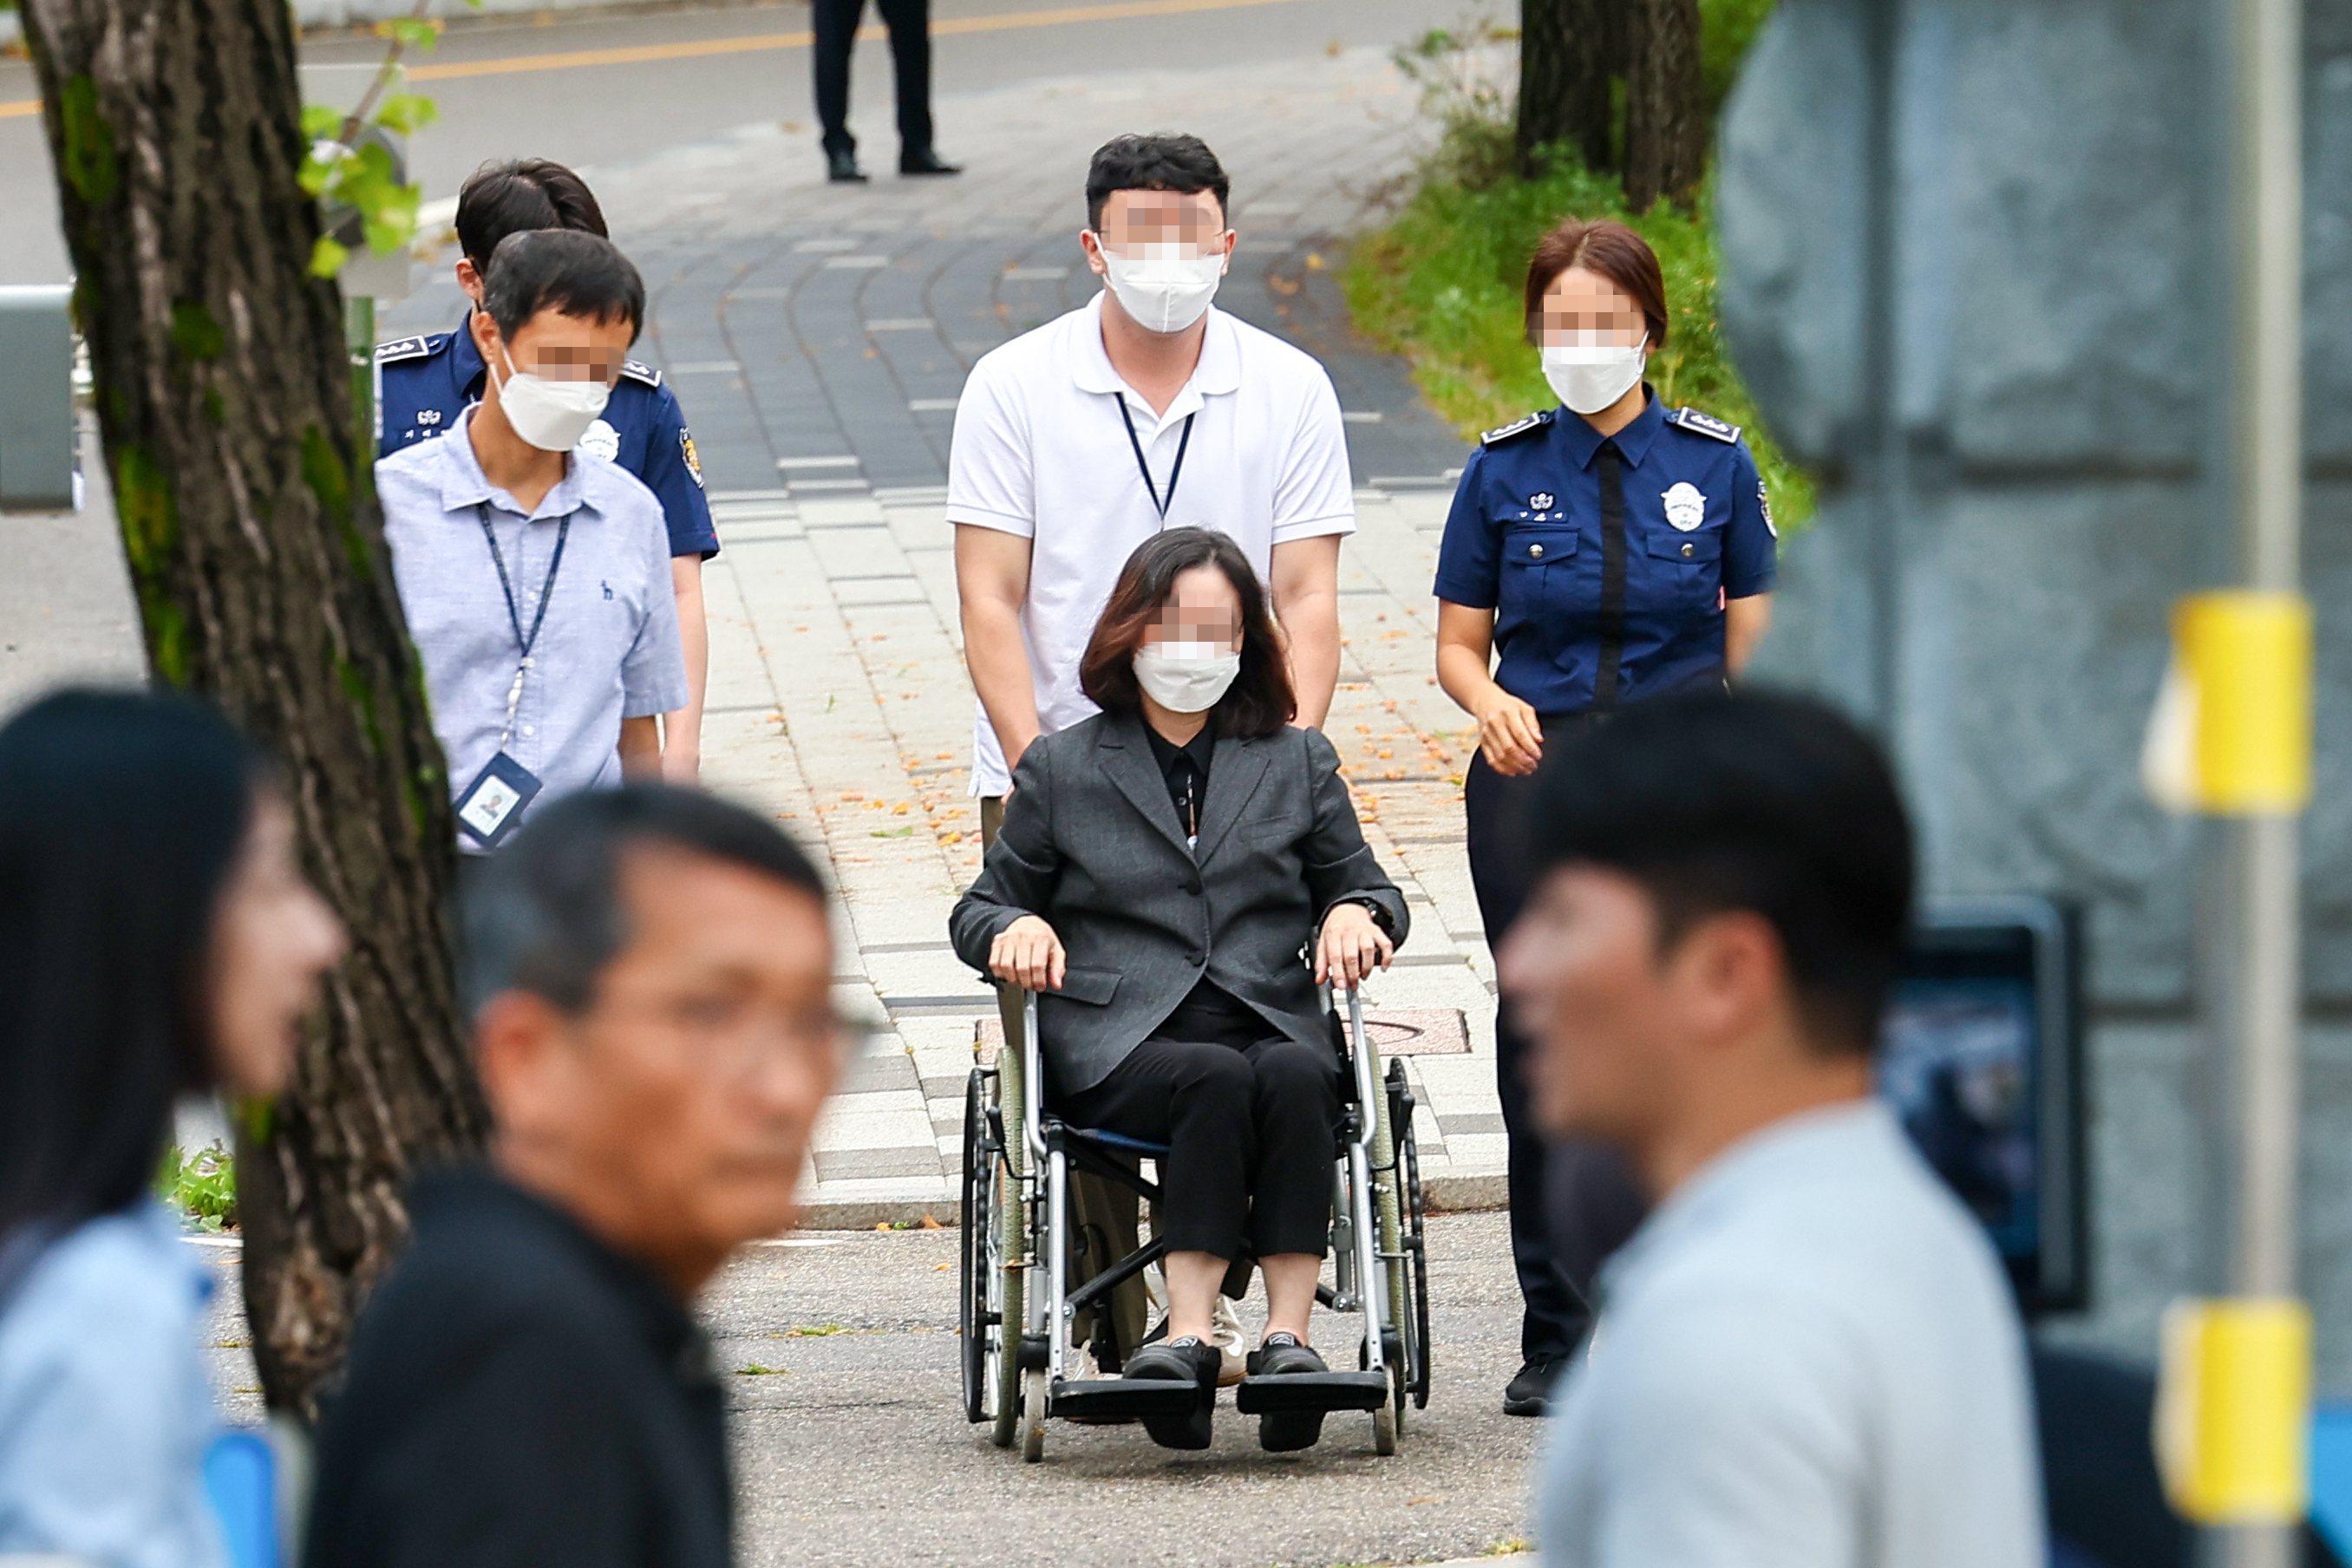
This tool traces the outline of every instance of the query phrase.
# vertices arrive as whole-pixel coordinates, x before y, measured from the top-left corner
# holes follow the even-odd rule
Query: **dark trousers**
[[[1589,1329],[1594,1280],[1599,1268],[1637,1228],[1646,1205],[1628,1170],[1613,1152],[1570,1141],[1549,1148],[1535,1121],[1523,1068],[1531,1046],[1512,1027],[1507,1001],[1496,1012],[1497,1086],[1507,1141],[1507,1189],[1514,1263],[1523,1299],[1522,1357],[1529,1362],[1566,1360]],[[1473,755],[1465,782],[1467,855],[1489,949],[1498,953],[1528,896],[1524,825],[1536,779],[1508,777],[1491,769],[1481,752]]]
[[[1099,1085],[1056,1098],[1062,1117],[1070,1125],[1109,1131],[1170,1147],[1160,1165],[1159,1230],[1171,1251],[1199,1251],[1230,1261],[1245,1255],[1324,1254],[1328,1247],[1339,1109],[1339,1068],[1334,1051],[1279,1037],[1244,1047],[1155,1038],[1141,1043]]]
[[[929,0],[874,0],[888,35],[895,68],[896,104],[902,155],[930,150],[933,132],[929,108]],[[824,149],[828,153],[854,152],[856,143],[847,127],[851,51],[866,0],[813,0],[814,89]]]

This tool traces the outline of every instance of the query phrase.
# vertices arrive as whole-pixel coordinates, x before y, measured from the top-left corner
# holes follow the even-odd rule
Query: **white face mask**
[[[1153,332],[1171,333],[1184,330],[1202,318],[1214,296],[1228,259],[1223,250],[1192,258],[1177,254],[1182,247],[1167,244],[1148,244],[1142,259],[1124,258],[1103,248],[1109,285],[1122,308],[1139,325]]]
[[[1162,707],[1179,713],[1198,713],[1215,706],[1237,678],[1240,660],[1239,651],[1226,652],[1221,643],[1162,642],[1143,644],[1133,656],[1132,666],[1141,689]]]
[[[1568,408],[1580,415],[1593,415],[1612,406],[1640,381],[1644,370],[1643,343],[1626,347],[1546,347],[1541,350],[1541,367],[1548,383]]]
[[[507,374],[497,384],[498,400],[509,423],[522,440],[538,449],[554,452],[572,451],[606,406],[611,390],[600,380],[551,381],[533,374],[516,372],[502,346],[501,358],[507,361]]]

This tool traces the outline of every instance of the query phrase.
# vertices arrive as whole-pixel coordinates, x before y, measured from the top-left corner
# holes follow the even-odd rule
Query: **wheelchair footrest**
[[[1056,1381],[1049,1390],[1048,1415],[1056,1417],[1104,1420],[1121,1420],[1157,1416],[1182,1416],[1192,1412],[1199,1402],[1200,1389],[1193,1384],[1169,1379],[1117,1379]]]
[[[1391,1397],[1389,1377],[1383,1371],[1344,1371],[1287,1373],[1247,1377],[1236,1387],[1235,1405],[1240,1413],[1255,1415],[1307,1411],[1376,1410]]]

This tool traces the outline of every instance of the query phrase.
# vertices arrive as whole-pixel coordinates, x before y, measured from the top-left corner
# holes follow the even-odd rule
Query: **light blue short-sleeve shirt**
[[[469,440],[470,417],[447,437],[410,446],[377,463],[376,479],[394,570],[410,633],[422,662],[454,800],[498,752],[520,652],[496,560],[482,530],[487,516],[523,631],[530,631],[561,533],[564,548],[505,749],[545,786],[534,805],[579,789],[618,785],[620,721],[673,711],[686,705],[688,689],[670,567],[670,542],[661,505],[640,480],[613,462],[575,451],[564,477],[529,514],[484,475]]]
[[[119,1568],[226,1568],[226,1546],[203,1484],[202,1459],[221,1428],[198,1345],[213,1280],[164,1210],[144,1204],[84,1223],[47,1246],[13,1290],[0,1319],[0,1554],[52,1555]]]
[[[2044,1556],[2037,1459],[2021,1331],[2008,1285],[1985,1236],[1915,1152],[1884,1104],[1869,1100],[1794,1115],[1736,1142],[1675,1191],[1603,1273],[1604,1301],[1587,1351],[1559,1389],[1548,1448],[1537,1472],[1538,1533],[1544,1568],[2040,1568]]]

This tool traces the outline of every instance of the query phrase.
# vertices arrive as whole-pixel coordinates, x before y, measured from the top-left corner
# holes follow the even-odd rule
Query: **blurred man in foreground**
[[[1626,1153],[1657,1208],[1604,1274],[1601,1312],[1588,1351],[1562,1380],[1557,1426],[1538,1474],[1538,1533],[1547,1568],[1668,1568],[1738,1562],[1754,1568],[2027,1568],[2042,1560],[2036,1472],[2021,1336],[2006,1283],[1984,1237],[1871,1095],[1873,1055],[1912,906],[1913,863],[1908,826],[1885,762],[1851,725],[1824,709],[1785,698],[1709,696],[1633,708],[1548,759],[1534,822],[1534,895],[1506,942],[1498,969],[1529,1039],[1536,1113],[1549,1132],[1610,1142]]]
[[[667,785],[576,795],[551,806],[469,878],[464,914],[467,985],[481,1082],[496,1127],[489,1165],[420,1177],[413,1195],[415,1239],[362,1315],[346,1384],[326,1419],[307,1561],[337,1568],[446,1568],[531,1563],[575,1568],[719,1568],[730,1561],[731,1500],[720,1392],[689,1302],[739,1245],[787,1227],[813,1125],[842,1064],[845,1037],[830,1007],[831,946],[823,883],[799,850],[769,823],[723,801]]]

